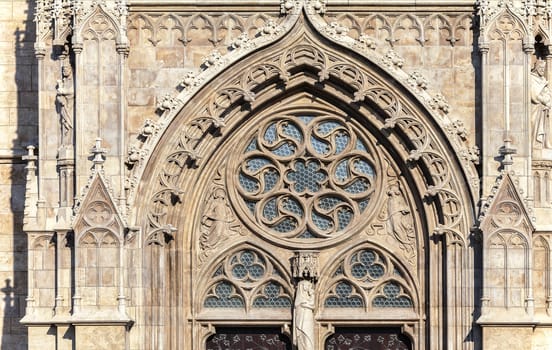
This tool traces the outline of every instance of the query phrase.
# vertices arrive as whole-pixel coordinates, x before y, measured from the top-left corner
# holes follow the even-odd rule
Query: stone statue
[[[74,93],[72,67],[68,64],[64,64],[62,67],[62,79],[57,81],[56,92],[57,90],[56,100],[60,117],[63,140],[64,145],[72,143],[73,116]]]
[[[303,279],[298,283],[297,288],[294,306],[293,331],[293,343],[297,350],[314,350],[314,291],[313,284],[309,280]]]
[[[415,253],[414,252],[413,245],[415,237],[412,218],[410,209],[405,200],[401,191],[398,183],[391,184],[387,192],[388,198],[387,204],[388,218],[388,231],[399,243],[402,248],[406,250],[408,257]]]
[[[532,137],[534,147],[539,148],[552,148],[550,124],[550,110],[552,106],[552,92],[549,87],[548,82],[545,77],[546,62],[541,60],[537,60],[531,73],[531,91],[532,113],[532,117],[533,133]]]

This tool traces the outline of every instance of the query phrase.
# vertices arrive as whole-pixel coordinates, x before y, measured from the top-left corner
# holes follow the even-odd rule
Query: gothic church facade
[[[485,1],[261,0],[257,1],[119,0],[10,0],[0,4],[0,27],[7,33],[1,49],[6,53],[0,60],[4,78],[0,153],[3,255],[4,292],[2,349],[299,349],[552,349],[552,89],[548,86],[552,75],[552,1]]]

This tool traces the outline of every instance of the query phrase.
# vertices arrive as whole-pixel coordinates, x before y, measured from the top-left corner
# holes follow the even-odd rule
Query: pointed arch
[[[445,297],[422,289],[440,279],[439,267],[446,266],[436,246],[430,243],[433,234],[437,241],[450,243],[454,252],[471,260],[468,242],[474,215],[474,199],[465,170],[466,163],[455,152],[455,141],[442,126],[450,123],[445,113],[424,93],[416,95],[406,84],[401,72],[382,58],[372,60],[343,48],[335,49],[307,23],[298,21],[288,34],[237,62],[208,78],[203,88],[196,91],[183,93],[175,108],[164,116],[167,127],[157,137],[142,173],[132,216],[147,238],[174,226],[169,242],[161,248],[177,267],[175,272],[162,265],[145,267],[153,271],[163,269],[158,278],[176,285],[168,290],[158,310],[183,302],[193,318],[207,328],[215,313],[200,309],[206,295],[216,296],[216,283],[210,280],[215,272],[203,271],[204,266],[214,266],[231,252],[247,244],[269,250],[285,271],[293,250],[317,249],[330,251],[350,239],[360,244],[378,234],[394,237],[396,250],[410,240],[409,228],[415,230],[417,259],[413,262],[403,259],[409,276],[416,276],[416,289],[412,278],[389,277],[390,290],[377,289],[377,296],[391,298],[408,294],[418,312],[423,304],[442,305]],[[239,156],[248,150],[249,144],[276,119],[314,120],[328,116],[334,118],[335,123],[366,143],[354,152],[373,152],[374,181],[377,185],[374,203],[380,204],[376,211],[357,216],[348,230],[327,237],[319,232],[295,232],[283,238],[260,226],[258,220],[263,211],[239,198],[236,193],[239,182]],[[292,169],[303,174],[318,173],[319,182],[334,165],[325,160],[323,165]],[[322,164],[314,146],[305,146],[302,137],[295,137],[297,147],[312,149],[301,157]],[[215,237],[206,259],[200,259],[205,249],[200,239],[206,231]],[[416,337],[421,337],[425,329],[419,314],[413,311],[403,318],[419,324]],[[402,216],[390,217],[392,195],[400,202]],[[470,300],[457,300],[452,296],[445,301],[450,305],[470,305]],[[195,285],[202,285],[202,294],[189,293],[185,298],[178,291],[195,290]],[[244,312],[239,316],[251,323],[262,318],[249,316]],[[227,297],[238,284],[232,284],[221,289]],[[209,206],[218,201],[216,215],[208,216]],[[354,194],[342,200],[352,207],[362,205],[351,200]],[[312,196],[303,196],[297,207],[311,200]],[[214,191],[215,186],[229,189],[224,194]],[[247,292],[236,290],[246,304]],[[232,231],[233,218],[242,227]],[[278,134],[289,139],[294,130]],[[455,281],[447,281],[447,287],[458,288]],[[450,293],[468,299],[469,293]],[[281,315],[277,322],[283,322],[291,317]],[[296,129],[309,130],[308,122]],[[250,290],[260,291],[263,286],[254,286]],[[406,222],[394,226],[393,220]],[[427,263],[432,272],[422,269]],[[296,218],[305,212],[295,211]],[[155,264],[154,258],[144,262]],[[405,256],[395,251],[393,256]]]

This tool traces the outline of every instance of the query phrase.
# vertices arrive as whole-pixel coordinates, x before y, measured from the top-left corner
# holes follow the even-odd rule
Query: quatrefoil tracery
[[[287,115],[270,118],[260,127],[258,132],[251,138],[239,160],[240,165],[237,170],[238,192],[242,202],[249,209],[245,212],[263,231],[279,238],[328,238],[338,236],[354,222],[365,210],[374,192],[376,179],[377,159],[375,159],[372,145],[356,131],[352,124],[336,116],[314,115]]]

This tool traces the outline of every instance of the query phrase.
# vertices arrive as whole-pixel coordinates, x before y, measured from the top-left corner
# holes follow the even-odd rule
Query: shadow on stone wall
[[[476,238],[477,232],[471,232],[470,243],[474,253],[474,291],[473,300],[474,310],[472,316],[472,330],[466,340],[472,342],[475,350],[480,350],[482,347],[482,334],[480,326],[475,323],[480,316],[480,302],[482,295],[482,285],[483,281],[482,264],[482,244],[480,240]],[[475,79],[474,99],[475,109],[475,141],[480,150],[483,140],[482,128],[483,124],[482,115],[482,85],[481,74],[477,74],[482,71],[481,62],[481,56],[479,52],[479,24],[478,17],[474,12],[473,29],[472,27],[473,42],[471,59],[475,73],[474,77]],[[481,176],[481,164],[477,169]]]
[[[14,156],[11,161],[10,172],[8,180],[11,184],[10,203],[10,210],[12,214],[11,233],[11,252],[5,252],[6,256],[2,267],[12,275],[13,279],[5,279],[5,285],[1,289],[4,299],[3,322],[1,350],[8,350],[27,349],[28,339],[26,327],[19,323],[25,313],[27,290],[27,237],[23,229],[23,225],[25,190],[25,164],[20,157],[26,154],[26,146],[31,145],[37,146],[38,134],[38,68],[34,52],[35,30],[34,16],[35,0],[24,1],[5,1],[11,4],[12,15],[11,20],[15,29],[13,33],[13,46],[14,56],[2,60],[7,62],[8,69],[14,67],[15,93],[7,98],[16,100],[10,110],[9,126],[14,128],[11,151]],[[14,81],[1,83],[10,85]]]

